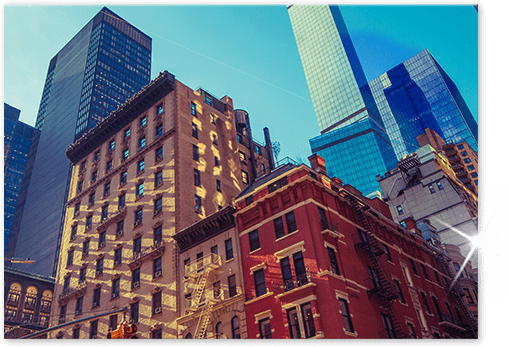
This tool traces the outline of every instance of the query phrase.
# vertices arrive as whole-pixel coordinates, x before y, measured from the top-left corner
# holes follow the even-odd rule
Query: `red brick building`
[[[463,290],[454,284],[450,289],[452,273],[445,265],[448,259],[440,249],[425,241],[413,220],[406,221],[407,228],[395,223],[386,204],[379,199],[368,200],[350,185],[343,186],[339,179],[327,177],[323,158],[316,155],[309,158],[313,166],[287,164],[260,178],[246,187],[235,200],[236,218],[239,234],[246,295],[245,309],[248,338],[471,338],[476,336],[476,323],[462,301]]]

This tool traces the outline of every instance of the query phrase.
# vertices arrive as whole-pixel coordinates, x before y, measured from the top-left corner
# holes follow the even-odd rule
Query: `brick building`
[[[179,314],[178,291],[178,254],[174,234],[231,204],[232,199],[255,177],[253,168],[272,168],[267,156],[270,151],[270,142],[266,147],[252,144],[247,113],[242,111],[243,117],[237,117],[231,100],[228,96],[218,99],[203,89],[193,90],[176,80],[173,75],[165,71],[95,127],[70,146],[66,153],[73,166],[55,288],[57,299],[52,310],[52,326],[112,309],[126,306],[130,308],[129,319],[137,323],[140,338],[178,338],[177,320]],[[115,327],[122,318],[114,315],[51,332],[49,338],[105,338],[108,331]],[[235,122],[240,118],[245,122]]]
[[[326,173],[324,160],[316,154],[309,158],[313,166],[286,164],[253,182],[235,199],[236,217],[239,234],[246,295],[245,309],[248,338],[470,338],[476,336],[476,324],[460,297],[464,294],[457,284],[452,284],[449,270],[443,250],[424,240],[413,219],[407,219],[407,228],[393,221],[388,206],[378,198],[370,200],[362,196],[360,192],[336,178],[330,179]]]

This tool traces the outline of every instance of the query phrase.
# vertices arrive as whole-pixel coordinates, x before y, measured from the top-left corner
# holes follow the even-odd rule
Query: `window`
[[[196,138],[197,140],[198,138],[198,128],[197,124],[196,124],[192,122],[192,137]]]
[[[383,249],[386,255],[388,261],[391,262],[392,262],[392,259],[391,254],[388,247],[386,246],[388,245],[383,244]]]
[[[164,104],[161,104],[157,106],[157,115],[158,115],[162,114],[164,110],[163,105]]]
[[[156,292],[158,293],[153,294],[152,299],[152,314],[153,316],[157,314],[161,313],[162,309],[161,303],[162,303],[161,299],[162,297],[162,293],[160,292]]]
[[[99,150],[95,152],[94,155],[93,162],[95,162],[99,160],[100,158],[100,152]]]
[[[92,227],[92,215],[88,215],[86,218],[86,224],[85,229],[88,230]]]
[[[153,279],[157,278],[162,276],[162,259],[163,258],[159,257],[153,260]]]
[[[213,283],[213,294],[215,299],[217,299],[221,298],[221,285],[220,281],[217,281]]]
[[[77,298],[76,304],[75,315],[80,315],[82,313],[83,307],[83,301],[84,297],[82,296],[81,296]]]
[[[259,325],[260,337],[262,339],[271,339],[272,337],[271,325],[270,324],[269,318],[265,318],[265,319],[259,321]]]
[[[438,188],[438,190],[443,190],[444,189],[441,183],[442,182],[437,182],[436,184]]]
[[[109,195],[110,194],[111,182],[109,181],[105,183],[103,193],[103,198]]]
[[[217,179],[216,182],[216,188],[218,192],[221,192],[221,181]]]
[[[315,336],[316,334],[313,316],[311,305],[310,303],[306,303],[301,305],[301,309],[302,315],[305,334],[305,337],[308,338]]]
[[[233,248],[232,239],[230,238],[225,241],[225,248],[226,256],[226,260],[232,259],[234,256],[233,252]]]
[[[297,311],[296,307],[287,310],[287,316],[290,334],[291,339],[300,339],[301,337],[300,331],[299,322]]]
[[[118,318],[117,314],[114,314],[109,316],[109,326],[110,330],[115,330],[117,326]]]
[[[132,271],[132,280],[131,289],[137,288],[140,287],[140,268],[137,268]]]
[[[394,339],[397,337],[391,319],[390,315],[382,313],[382,317],[386,333],[388,338],[393,339]]]
[[[140,150],[144,148],[145,148],[146,144],[146,140],[144,136],[143,138],[140,139],[138,145],[138,150]]]
[[[288,184],[288,180],[287,177],[285,177],[269,185],[268,186],[268,192],[271,193],[284,186]]]
[[[274,224],[275,234],[276,239],[278,239],[284,236],[285,234],[285,233],[283,225],[282,217],[277,217],[279,218],[274,219],[273,224]]]
[[[473,305],[475,304],[472,295],[471,297],[471,293],[469,289],[467,288],[463,288],[463,290],[466,295],[466,297],[468,304]]]
[[[100,233],[99,234],[98,248],[104,247],[105,245],[106,235],[106,231],[104,231]]]
[[[470,175],[474,178],[478,177],[478,174],[475,172]]]
[[[431,194],[434,194],[435,193],[435,189],[434,189],[433,185],[429,185],[429,189]]]
[[[295,218],[294,211],[290,212],[285,215],[287,226],[287,232],[290,233],[296,230],[297,230],[297,226]]]
[[[398,280],[394,280],[396,290],[398,297],[399,295],[399,300],[400,300],[402,304],[406,304],[405,298],[402,291],[400,284]]]
[[[212,247],[211,248],[211,252],[212,254],[216,254],[217,256],[218,252],[218,246],[216,245]]]
[[[97,260],[96,265],[96,276],[101,275],[103,272],[103,268],[104,258],[101,258]]]
[[[477,186],[478,184],[478,180],[476,180],[474,181]]]
[[[162,197],[161,197],[154,200],[154,215],[157,215],[162,212]]]
[[[125,193],[120,195],[119,194],[118,203],[118,208],[119,210],[123,208],[125,205],[125,200],[126,196]]]
[[[437,272],[437,271],[434,270],[434,276],[435,274],[436,282],[439,283],[437,284],[441,286],[441,282],[439,278],[439,276]]]
[[[245,153],[244,153],[240,151],[239,154],[240,160],[241,162],[245,162],[246,158],[246,157]]]
[[[88,202],[89,206],[93,205],[95,202],[95,192],[93,192],[89,195],[89,199]]]
[[[130,316],[133,323],[137,323],[138,322],[139,314],[139,303],[138,301],[136,302],[131,304],[130,307]]]
[[[212,124],[216,124],[216,116],[213,114],[210,115],[211,122]]]
[[[127,140],[130,136],[130,130],[129,128],[125,130],[124,133],[124,140]]]
[[[65,323],[66,313],[67,305],[62,305],[60,309],[59,324]]]
[[[301,251],[298,252],[293,254],[294,267],[295,269],[298,287],[304,285],[308,283],[308,279],[306,273],[306,268],[305,268],[303,256]]]
[[[106,174],[111,171],[111,170],[113,166],[113,162],[114,161],[110,160],[106,163],[105,171],[105,175]]]
[[[411,338],[415,339],[417,338],[414,327],[411,323],[407,322],[407,325],[409,329],[409,334]]]
[[[63,292],[67,292],[65,291],[69,290],[70,283],[70,279],[71,279],[70,275],[64,278],[63,291]],[[33,298],[31,298],[27,296],[25,301],[25,305],[27,305],[28,299],[32,299],[33,302]]]
[[[260,248],[260,246],[258,230],[255,230],[251,232],[250,231],[249,236],[250,252]]]
[[[332,273],[338,275],[340,275],[340,271],[339,270],[335,253],[335,250],[329,247],[327,247],[330,263],[332,269]]]
[[[193,146],[193,160],[198,161],[199,161],[199,150],[198,146],[194,145]]]
[[[232,297],[236,295],[237,293],[236,281],[235,274],[230,276],[229,275],[228,279],[229,297]]]
[[[200,173],[197,169],[194,169],[194,185],[197,186],[201,186]]]
[[[245,199],[246,206],[249,206],[252,202],[253,204],[253,195],[250,196]]]
[[[409,259],[411,266],[412,269],[414,274],[417,276],[419,276],[415,263],[413,260],[414,259],[409,258]]]
[[[197,195],[195,195],[195,212],[200,214],[201,213],[202,205],[201,201],[201,197]]]
[[[80,172],[84,172],[86,169],[86,161],[83,161],[80,165]]]
[[[77,189],[77,193],[80,193],[83,189],[83,180],[82,180],[78,182]]]
[[[122,263],[122,248],[120,247],[114,250],[114,266],[116,266]]]
[[[115,141],[114,139],[110,141],[108,145],[108,151],[113,151],[115,147]]]
[[[242,181],[243,183],[248,184],[249,182],[248,173],[242,170],[241,171],[242,177]]]
[[[154,229],[154,244],[158,244],[158,243],[162,242],[162,225],[158,226]]]
[[[93,299],[92,308],[96,307],[100,305],[100,301],[101,287],[97,287],[99,288],[94,289],[93,295]]]
[[[108,217],[108,205],[104,205],[102,208],[101,213],[101,221],[103,221],[107,219]]]
[[[141,128],[146,126],[147,122],[147,117],[144,115],[140,120],[140,122],[139,127]]]
[[[339,299],[341,312],[343,319],[345,330],[347,332],[355,333],[354,332],[354,330],[352,321],[350,313],[348,306],[347,300],[340,298]]]
[[[112,281],[112,292],[111,297],[114,298],[119,296],[120,290],[120,278],[117,278]]]
[[[262,173],[265,173],[266,169],[265,171],[265,165],[263,164],[261,164],[262,169]]]
[[[281,258],[280,263],[284,288],[285,291],[288,291],[294,289],[294,282],[293,280],[289,257],[286,257],[282,259]]]
[[[368,266],[368,268],[372,284],[373,284],[374,289],[377,288],[381,288],[380,281],[379,283],[379,278],[376,271],[372,267]]]
[[[139,209],[135,211],[135,221],[134,226],[137,226],[142,224],[143,218],[143,210],[141,209]]]
[[[207,95],[205,95],[205,102],[206,104],[211,106],[212,104],[212,102],[211,97],[210,97]]]
[[[93,320],[95,321],[91,321],[90,326],[90,339],[97,338],[98,324],[98,320]]]
[[[420,294],[426,310],[426,313],[431,314],[431,312],[430,307],[428,303],[427,298],[424,292],[420,292]]]
[[[88,240],[87,240],[83,242],[83,255],[88,255],[89,251],[89,245],[90,241]]]
[[[85,281],[86,279],[86,267],[82,267],[81,269],[80,267],[79,278],[79,283],[81,283]]]
[[[161,125],[156,126],[155,135],[156,138],[158,138],[162,136],[163,134],[163,125],[159,124]]]
[[[220,166],[219,162],[219,158],[216,156],[214,156],[215,167],[219,167]]]
[[[143,172],[144,172],[145,163],[144,159],[140,159],[142,160],[138,161],[137,166],[137,174],[139,174]]]
[[[196,104],[192,102],[191,103],[191,113],[193,116],[197,116]]]
[[[471,163],[471,159],[470,158],[466,158],[465,160],[464,158],[464,163]]]
[[[118,184],[122,185],[127,183],[127,171],[128,170],[124,171],[120,174],[120,183]]]
[[[68,252],[67,265],[68,266],[72,265],[73,263],[74,253],[74,249]]]
[[[256,153],[260,155],[261,154],[261,150],[259,146],[255,146],[255,149]]]
[[[122,161],[124,161],[128,159],[129,155],[129,149],[125,149],[122,153]]]
[[[421,262],[420,264],[421,268],[424,274],[425,279],[429,280],[429,277],[427,271],[425,267]]]
[[[144,188],[144,184],[143,182],[139,184],[137,184],[136,189],[136,198],[142,197],[143,195]]]
[[[232,333],[232,338],[235,339],[239,339],[241,338],[240,329],[240,321],[238,317],[239,316],[234,316],[231,321]]]
[[[254,271],[255,289],[256,295],[257,297],[262,295],[266,293],[266,286],[265,282],[264,269],[260,269],[256,271]]]
[[[155,173],[155,187],[158,187],[163,184],[163,172],[164,171],[160,170]]]
[[[469,171],[470,170],[474,170],[474,166],[472,165],[471,165],[467,167]]]
[[[116,237],[119,237],[123,235],[124,224],[124,220],[119,220],[121,221],[117,222],[116,235]]]
[[[460,150],[465,148],[464,147],[462,144],[461,144],[456,147]]]
[[[74,217],[75,217],[79,214],[80,208],[80,202],[79,202],[75,204]]]
[[[158,162],[163,159],[163,147],[160,147],[156,149],[155,154],[155,162]]]
[[[154,339],[162,339],[162,329],[160,328],[161,329],[157,329],[151,332],[151,338]]]
[[[73,225],[71,229],[71,234],[70,239],[71,241],[75,239],[77,234],[77,225]]]
[[[136,254],[141,252],[141,237],[138,237],[133,240],[133,254]]]

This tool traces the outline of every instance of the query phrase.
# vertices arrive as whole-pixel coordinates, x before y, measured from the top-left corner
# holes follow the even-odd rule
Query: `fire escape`
[[[348,197],[350,204],[354,209],[357,218],[363,230],[358,229],[358,234],[353,235],[354,242],[356,251],[362,249],[368,257],[370,266],[370,275],[373,288],[368,291],[369,300],[375,294],[379,299],[384,312],[390,319],[391,323],[391,331],[387,331],[390,338],[394,335],[394,338],[403,339],[409,337],[404,332],[396,315],[392,308],[392,302],[398,297],[379,262],[379,258],[384,252],[378,241],[372,231],[369,223],[363,211],[370,208],[365,205],[349,193]]]
[[[415,185],[419,181],[421,174],[419,168],[420,162],[416,153],[413,153],[402,159],[398,164],[398,167],[403,174],[403,177],[405,182],[405,186],[407,187]]]
[[[186,313],[191,313],[201,311],[199,315],[196,329],[194,335],[194,339],[201,339],[205,338],[213,307],[216,303],[220,301],[220,293],[215,290],[216,288],[209,292],[213,295],[206,295],[206,289],[209,282],[208,276],[213,272],[221,267],[221,256],[211,253],[199,259],[192,263],[185,265],[184,275],[186,279],[193,280],[195,281],[194,289],[191,295],[191,301]]]

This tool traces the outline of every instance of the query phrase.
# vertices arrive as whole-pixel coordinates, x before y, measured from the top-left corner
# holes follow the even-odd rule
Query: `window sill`
[[[86,254],[82,254],[81,260],[82,258],[82,260],[87,258],[88,257],[88,253]]]
[[[139,228],[140,227],[144,224],[140,222],[141,223],[135,224],[134,223],[133,229]]]
[[[344,329],[346,328],[343,328],[344,333],[348,336],[354,337],[358,337],[358,333],[356,332],[352,333],[354,332],[349,332]]]
[[[121,183],[118,187],[119,188],[121,188],[127,185],[127,182],[125,182]]]
[[[230,263],[230,262],[234,261],[235,258],[233,258],[235,257],[231,258],[225,261],[224,264]]]
[[[145,173],[145,170],[140,170],[142,171],[137,172],[136,177],[137,177]]]
[[[282,240],[295,234],[299,232],[298,228],[297,230],[296,230],[281,237],[275,240],[275,242],[278,242]]]
[[[104,194],[103,199],[104,199],[108,198],[110,195],[110,193],[109,193],[105,195]]]
[[[244,303],[245,305],[250,304],[257,301],[261,300],[268,297],[273,296],[274,293],[272,292],[266,292],[266,293],[260,296],[259,296],[247,301]]]
[[[157,189],[163,186],[163,182],[160,183],[153,188],[156,189]]]
[[[133,292],[140,288],[141,286],[140,285],[134,288],[131,288],[130,292]]]
[[[252,251],[250,251],[249,255],[250,253],[250,255],[257,252],[261,250],[261,247],[258,248]]]

